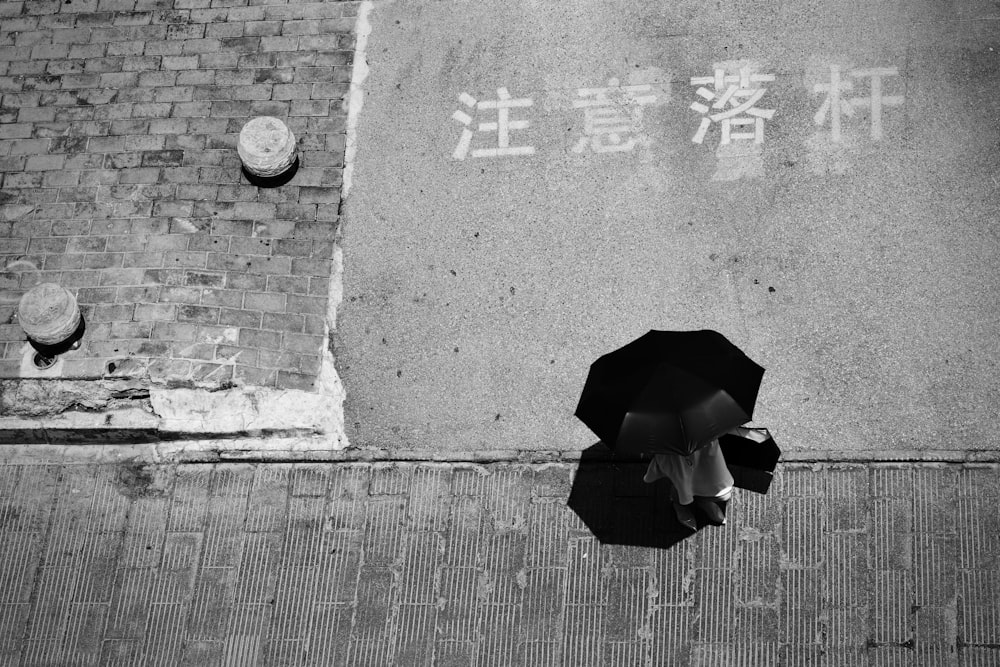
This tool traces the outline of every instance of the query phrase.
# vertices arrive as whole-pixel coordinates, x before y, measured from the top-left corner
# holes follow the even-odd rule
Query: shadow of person
[[[656,548],[668,548],[694,534],[679,523],[669,497],[669,483],[662,480],[649,485],[642,480],[649,462],[634,459],[620,460],[602,443],[598,442],[582,452],[567,504],[601,543]],[[699,516],[699,529],[704,526]]]

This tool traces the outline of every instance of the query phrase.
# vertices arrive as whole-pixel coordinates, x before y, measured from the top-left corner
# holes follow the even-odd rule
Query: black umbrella
[[[617,350],[604,355],[592,364],[575,415],[607,445],[619,453],[670,452],[687,455],[732,428],[750,421],[759,388],[765,369],[754,362],[720,333],[711,330],[689,331],[651,331]]]

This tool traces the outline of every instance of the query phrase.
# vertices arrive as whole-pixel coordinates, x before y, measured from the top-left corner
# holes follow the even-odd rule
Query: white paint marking
[[[760,83],[774,81],[774,75],[752,73],[754,65],[746,61],[716,64],[714,75],[710,77],[691,77],[690,84],[700,86],[695,93],[712,103],[711,109],[724,110],[707,116],[711,108],[699,102],[692,103],[690,108],[706,116],[702,118],[699,128],[691,141],[701,144],[711,122],[719,122],[721,126],[721,145],[727,145],[734,139],[750,139],[756,144],[763,143],[763,120],[772,118],[774,109],[754,109],[768,89],[750,86]],[[753,132],[732,132],[732,125],[754,127]],[[737,74],[726,74],[726,69],[737,70]],[[715,91],[705,88],[707,84],[713,84]],[[745,114],[753,118],[736,118]]]
[[[529,120],[510,120],[510,109],[532,107],[533,101],[528,98],[513,99],[506,87],[501,87],[497,89],[498,99],[477,101],[465,92],[459,94],[459,100],[470,107],[474,104],[476,109],[491,110],[495,109],[497,113],[497,120],[480,122],[476,129],[481,132],[495,132],[497,136],[497,148],[471,150],[472,157],[490,157],[534,154],[534,147],[510,147],[510,131],[515,130],[522,130],[529,127]],[[451,117],[466,126],[452,155],[453,159],[464,160],[469,151],[473,137],[473,132],[467,128],[472,121],[472,116],[457,110]]]
[[[329,418],[333,425],[327,432],[332,449],[342,449],[350,446],[344,427],[343,403],[346,397],[345,389],[337,371],[329,343],[331,330],[336,330],[337,310],[343,299],[343,254],[339,243],[334,246],[329,295],[326,316],[324,320],[324,337],[321,352],[322,358],[315,387],[320,395],[334,400]],[[342,179],[342,202],[347,200],[352,182],[353,170],[357,152],[357,124],[364,101],[363,85],[369,73],[366,57],[367,41],[372,29],[368,17],[374,6],[373,0],[364,0],[359,4],[355,28],[355,48],[349,94],[345,102],[348,113],[346,132],[344,166]]]
[[[516,147],[489,149],[478,149],[472,152],[474,157],[494,157],[520,155],[531,155],[535,153],[535,148],[530,146],[525,146],[521,147]]]
[[[898,75],[898,69],[894,67],[853,69],[849,71],[848,75],[857,79],[869,78],[870,82],[870,95],[845,99],[842,93],[854,90],[854,83],[842,78],[839,64],[830,65],[830,82],[813,85],[813,93],[827,92],[827,96],[814,116],[814,122],[818,125],[824,125],[828,114],[831,122],[831,142],[840,143],[842,138],[841,116],[853,117],[855,109],[868,109],[870,113],[870,137],[875,140],[880,140],[883,135],[883,108],[890,106],[901,106],[904,101],[903,96],[883,95],[883,78]]]
[[[342,199],[346,201],[352,182],[353,169],[357,150],[357,123],[364,101],[363,84],[369,73],[369,69],[366,59],[367,41],[372,29],[368,16],[374,5],[373,0],[363,0],[359,6],[355,29],[355,49],[349,94],[346,101],[348,113],[345,144],[346,144],[343,176]]]
[[[656,95],[639,95],[651,92],[653,86],[646,84],[620,86],[620,80],[612,77],[605,88],[580,88],[577,92],[579,99],[573,101],[573,107],[584,110],[584,134],[572,148],[573,152],[581,153],[589,146],[596,153],[623,152],[630,151],[638,144],[649,145],[653,142],[642,132],[643,106],[656,103]],[[623,135],[632,135],[623,141]]]
[[[464,160],[468,152],[473,136],[473,132],[467,129],[464,129],[460,138],[458,145],[453,153],[453,158],[459,160]]]

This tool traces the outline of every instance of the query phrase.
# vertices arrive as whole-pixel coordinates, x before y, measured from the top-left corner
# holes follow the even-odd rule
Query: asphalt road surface
[[[485,449],[583,450],[597,439],[572,415],[591,361],[651,329],[721,331],[767,369],[753,423],[769,427],[785,451],[995,448],[1000,427],[1000,296],[998,204],[1000,184],[1000,12],[991,2],[832,2],[638,3],[616,0],[424,1],[375,2],[365,56],[369,67],[344,230],[344,300],[338,316],[338,369],[345,381],[347,430],[352,444],[462,451]]]

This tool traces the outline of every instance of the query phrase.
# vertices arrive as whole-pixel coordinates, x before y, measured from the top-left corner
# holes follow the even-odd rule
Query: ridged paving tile
[[[329,489],[328,522],[327,526],[329,530],[339,530],[343,529],[358,530],[364,528],[365,512],[365,504],[368,497],[368,488],[370,476],[370,466],[356,464],[334,465],[331,474]]]
[[[698,593],[696,607],[698,611],[693,630],[693,637],[700,642],[714,643],[724,641],[731,636],[732,610],[734,606],[734,574],[731,570],[709,569],[699,569],[697,573],[697,587]]]
[[[289,498],[283,549],[283,562],[288,566],[315,566],[319,563],[320,548],[326,524],[326,504],[323,498],[311,497]]]
[[[480,618],[481,638],[477,646],[474,664],[489,667],[503,667],[507,665],[525,665],[520,648],[521,608],[519,604],[488,604],[480,607]]]
[[[494,467],[483,481],[485,487],[482,494],[484,498],[484,508],[495,529],[500,530],[521,528],[526,523],[531,484],[530,478],[523,469],[504,465]]]
[[[158,604],[151,605],[147,629],[144,640],[146,664],[166,667],[172,665],[176,665],[180,660],[184,636],[183,628],[187,610],[186,605],[178,603]]]
[[[484,602],[491,605],[510,605],[519,606],[522,601],[526,544],[527,540],[525,534],[508,531],[492,535],[487,542],[488,556],[484,566],[483,591]]]
[[[562,651],[564,663],[592,667],[602,667],[604,663],[603,639],[604,611],[603,605],[581,604],[583,605],[567,605],[564,614],[563,646]]]
[[[827,583],[824,599],[827,606],[834,608],[864,609],[868,605],[867,558],[867,535],[848,533],[831,533],[826,537],[825,544],[826,559],[824,565],[824,576]]]
[[[0,500],[5,499],[14,495],[17,487],[20,476],[23,470],[30,469],[31,466],[11,464],[0,464]]]
[[[554,641],[526,641],[522,646],[519,656],[519,664],[542,667],[558,667],[564,664],[561,658],[562,656],[560,643]]]
[[[936,606],[946,604],[955,597],[957,581],[958,539],[954,534],[916,533],[914,546],[915,562],[914,574],[915,580],[915,603],[922,606],[927,605]]]
[[[782,571],[782,586],[784,594],[781,606],[781,614],[782,618],[780,640],[784,644],[805,645],[820,644],[820,615],[821,611],[823,578],[821,570],[809,569],[788,569]]]
[[[874,573],[872,614],[872,637],[875,642],[901,644],[912,639],[912,608],[915,603],[911,572],[894,570],[881,570]]]
[[[391,595],[393,584],[393,573],[387,568],[366,567],[362,567],[358,584],[354,622],[348,645],[347,661],[348,665],[388,665],[391,661],[393,636],[392,627]]]
[[[415,466],[408,464],[384,464],[380,463],[374,465],[371,470],[369,494],[374,496],[379,495],[406,495],[410,488],[410,483]]]
[[[362,557],[362,544],[363,536],[359,531],[342,530],[323,533],[316,573],[315,589],[312,598],[318,603],[340,603],[353,601]]]
[[[0,532],[0,604],[29,603],[32,590],[35,585],[35,574],[41,564],[43,537],[36,533],[26,532]]]
[[[777,603],[778,589],[779,553],[775,536],[753,532],[747,532],[739,535],[737,545],[736,564],[733,570],[739,573],[734,584],[734,602],[739,605],[772,605]]]
[[[410,535],[407,546],[406,556],[400,572],[400,580],[396,600],[406,604],[434,604],[438,598],[439,579],[438,574],[442,559],[443,544],[441,536],[436,533],[421,532]]]
[[[229,623],[233,610],[237,578],[237,569],[233,567],[203,567],[199,569],[195,584],[195,590],[190,606],[187,629],[187,637],[197,640],[220,641],[226,637],[229,631]]]
[[[205,538],[202,554],[201,567],[234,567],[238,565],[241,555],[243,540],[243,530],[246,513],[245,499],[220,497],[213,496],[209,501],[205,529]]]
[[[109,604],[92,603],[72,604],[69,616],[65,642],[66,657],[73,665],[99,665],[102,640],[109,611]]]
[[[451,497],[451,470],[444,466],[418,466],[413,473],[409,498],[408,515],[409,526],[416,531],[443,531],[447,529],[449,520]]]
[[[282,548],[283,536],[279,533],[246,533],[243,537],[241,560],[235,571],[236,577],[233,601],[238,604],[251,603],[263,603],[274,599],[279,570],[282,560]]]
[[[937,533],[954,534],[956,523],[956,502],[958,494],[957,486],[958,478],[957,472],[949,468],[918,468],[913,471],[914,530],[919,533]]]
[[[567,554],[567,574],[565,594],[566,605],[577,605],[600,606],[606,602],[606,592],[602,576],[605,568],[599,543],[593,538],[574,538],[569,540]]]
[[[259,466],[255,470],[249,494],[245,527],[246,532],[270,532],[283,530],[286,524],[289,500],[289,477],[292,467],[285,465]]]
[[[15,489],[11,495],[4,500],[4,531],[23,532],[38,534],[47,538],[46,532],[50,524],[52,513],[60,491],[59,478],[61,467],[53,465],[41,465],[37,466],[25,466],[18,477]]]
[[[395,643],[393,650],[395,657],[395,665],[432,666],[435,628],[438,611],[436,604],[415,604],[403,603],[398,605],[395,620]]]
[[[306,496],[324,497],[328,494],[331,471],[331,466],[327,464],[293,464],[291,468],[290,492],[293,497]],[[280,468],[285,466],[277,466]]]
[[[652,665],[677,665],[690,664],[686,659],[689,655],[691,644],[691,630],[694,614],[692,610],[686,607],[658,607],[653,610],[650,620],[651,634],[650,638]]]
[[[860,465],[852,468],[831,470],[826,474],[825,497],[825,523],[830,531],[863,531],[867,526],[869,499],[869,479],[868,470]]]
[[[507,667],[511,665],[704,665],[828,665],[832,667],[997,665],[1000,660],[1000,569],[996,564],[994,467],[920,466],[791,466],[768,496],[737,492],[726,528],[708,527],[664,550],[600,544],[590,533],[572,528],[575,514],[556,493],[571,466],[549,466],[543,475],[529,466],[382,465],[380,477],[366,464],[312,464],[303,467],[238,464],[143,466],[1,466],[0,584],[0,664],[149,665],[465,665]],[[653,502],[649,493],[628,500]]]
[[[480,597],[481,572],[475,568],[462,568],[444,567],[440,572],[440,594],[442,602],[438,620],[440,637],[444,640],[462,642],[475,640],[478,635],[478,625]]]
[[[782,556],[788,567],[816,567],[823,561],[824,557],[822,536],[826,530],[822,520],[821,497],[812,496],[810,497],[791,497],[786,499],[785,511],[781,528],[781,542]]]
[[[306,639],[309,631],[309,621],[318,572],[315,566],[286,566],[279,571],[275,594],[269,603],[273,610],[270,632],[270,637],[278,639]]]
[[[151,571],[146,568],[121,568],[116,571],[114,594],[111,602],[110,613],[106,634],[110,638],[143,640],[155,583]]]
[[[119,562],[122,567],[157,567],[162,559],[162,551],[168,512],[168,503],[166,498],[139,498],[132,502],[130,509]]]
[[[652,570],[655,583],[655,604],[659,606],[693,606],[695,602],[696,578],[696,568],[698,564],[698,547],[692,540],[681,542],[668,550],[657,550],[654,556],[654,564]]]
[[[341,603],[317,603],[313,605],[310,636],[307,647],[305,664],[311,667],[338,667],[347,664],[347,648],[350,636],[353,611],[352,605]]]
[[[914,539],[913,510],[910,498],[881,497],[872,499],[872,526],[869,546],[871,557],[872,568],[876,570],[887,569],[912,569],[914,565],[913,543]]]
[[[758,606],[736,606],[731,616],[731,625],[732,629],[729,641],[749,643],[769,642],[777,645],[780,636],[781,616],[778,606]]]
[[[0,627],[5,631],[0,634],[0,659],[5,664],[17,664],[23,648],[23,640],[26,634],[29,613],[31,608],[29,603],[0,604]]]
[[[450,519],[445,541],[445,562],[450,565],[457,566],[475,566],[479,561],[483,512],[482,502],[476,498],[461,496],[455,496],[452,501],[450,509]]]
[[[213,472],[213,464],[192,464],[178,467],[175,473],[173,490],[170,500],[170,512],[167,529],[171,531],[196,532],[201,531],[205,528],[206,514]]]
[[[365,563],[384,566],[398,563],[402,558],[406,547],[405,515],[406,503],[405,498],[396,497],[374,498],[367,503],[367,518],[364,543]]]
[[[649,634],[648,622],[650,595],[650,572],[645,568],[629,568],[627,569],[613,569],[604,573],[603,582],[606,593],[604,609],[604,635],[607,642],[621,646],[621,651],[632,652],[625,647],[641,644],[640,640]]]

